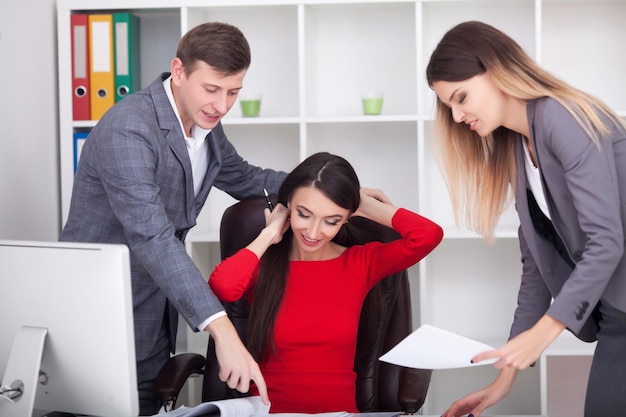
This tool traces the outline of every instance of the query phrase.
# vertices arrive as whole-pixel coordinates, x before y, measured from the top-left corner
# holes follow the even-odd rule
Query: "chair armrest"
[[[398,400],[403,412],[409,414],[416,413],[423,405],[425,401],[429,386],[432,373],[432,370],[424,369],[404,368],[401,377],[398,394]]]
[[[166,403],[170,401],[175,401],[179,393],[189,376],[196,374],[202,374],[204,366],[206,361],[204,356],[194,353],[184,353],[174,356],[169,359],[160,371],[155,383],[155,390],[158,398],[162,403]]]

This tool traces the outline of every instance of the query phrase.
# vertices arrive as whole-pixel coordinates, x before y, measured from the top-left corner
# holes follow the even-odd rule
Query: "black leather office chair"
[[[432,371],[405,368],[379,361],[379,357],[398,343],[412,331],[411,303],[407,270],[385,278],[366,298],[361,315],[354,369],[357,374],[357,407],[361,412],[384,411],[398,411],[413,413],[420,409],[425,400]],[[230,388],[218,378],[219,366],[216,359],[214,344],[209,341],[206,359],[200,355],[188,353],[175,356],[164,367],[157,381],[157,392],[162,402],[175,402],[179,392],[187,377],[194,372],[203,373],[202,402],[236,397],[244,395]],[[266,206],[265,198],[240,201],[228,208],[223,215],[220,230],[221,259],[230,256],[253,240],[265,224],[263,211]],[[225,309],[243,341],[245,342],[249,304],[243,299],[233,303],[225,303]],[[368,230],[377,240],[388,241],[398,238],[397,232],[362,217],[353,217],[350,222]],[[374,311],[372,297],[383,297],[385,311]]]

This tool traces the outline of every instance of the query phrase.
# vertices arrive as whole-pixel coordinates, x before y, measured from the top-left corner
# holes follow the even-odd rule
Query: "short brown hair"
[[[182,61],[186,75],[194,71],[197,61],[203,61],[224,76],[236,74],[249,68],[251,61],[251,55],[249,43],[239,28],[229,24],[220,22],[206,22],[191,29],[179,40],[176,56]]]

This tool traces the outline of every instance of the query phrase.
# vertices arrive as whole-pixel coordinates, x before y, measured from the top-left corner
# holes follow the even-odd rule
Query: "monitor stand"
[[[15,337],[6,368],[0,387],[0,415],[4,417],[31,417],[33,410],[45,340],[47,333],[47,329],[38,327],[22,326]]]

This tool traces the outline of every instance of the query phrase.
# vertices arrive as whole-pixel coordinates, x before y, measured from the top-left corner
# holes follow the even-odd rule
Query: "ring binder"
[[[88,37],[88,15],[84,14],[71,14],[71,38],[72,60],[72,92],[73,120],[90,120],[89,76],[89,60]]]
[[[115,69],[114,73],[115,85],[115,102],[119,101],[127,95],[136,91],[140,88],[139,75],[139,18],[133,14],[127,13],[113,13],[113,19],[114,41],[114,51]]]
[[[91,91],[90,97],[91,115],[91,120],[99,120],[104,114],[115,102],[114,94],[113,51],[113,41],[112,18],[112,14],[94,14],[89,16],[90,85]]]

